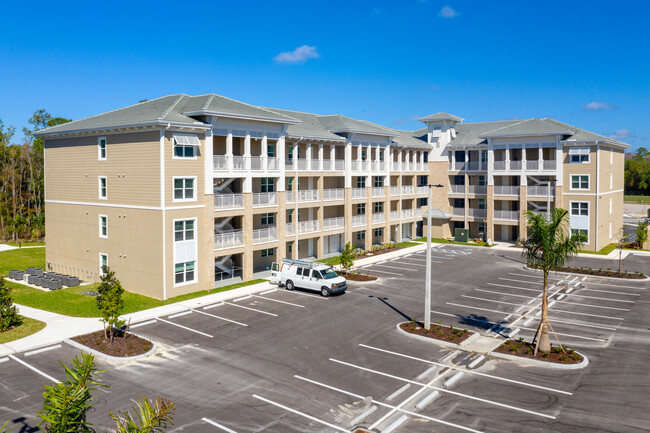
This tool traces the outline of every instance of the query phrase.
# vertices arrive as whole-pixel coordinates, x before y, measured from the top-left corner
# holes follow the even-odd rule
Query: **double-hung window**
[[[99,215],[99,237],[102,238],[108,238],[107,215]]]
[[[374,237],[379,237],[383,236],[383,228],[378,228],[374,229]]]
[[[589,154],[590,150],[587,146],[586,148],[573,148],[569,149],[569,153],[570,163],[589,163]]]
[[[366,149],[362,149],[361,152],[361,160],[364,161],[367,159],[367,153]]]
[[[383,202],[374,202],[374,213],[379,213],[383,212]]]
[[[481,174],[478,178],[478,185],[481,186],[486,186],[486,176],[482,175]]]
[[[174,134],[173,137],[174,148],[173,153],[173,158],[184,158],[195,159],[198,147],[201,144],[197,136],[192,134]]]
[[[364,215],[365,213],[365,203],[360,203],[356,205],[357,216],[358,215]]]
[[[189,219],[185,220],[174,220],[174,285],[191,283],[196,281],[196,275],[195,271],[197,254],[196,251],[196,219]]]
[[[268,144],[267,147],[267,156],[270,157],[275,157],[275,145],[271,144]]]
[[[174,196],[173,201],[194,201],[196,196],[195,190],[196,182],[196,178],[174,178]]]
[[[589,176],[587,175],[571,175],[571,189],[574,190],[585,190],[589,189]]]
[[[99,198],[102,199],[107,199],[107,177],[105,176],[101,176],[98,178],[99,182],[98,184],[99,188]]]
[[[426,175],[422,175],[420,176],[419,177],[419,186],[427,186],[428,184],[428,176]]]
[[[478,200],[478,208],[481,209],[486,209],[486,199],[481,198],[479,199]]]
[[[99,137],[98,140],[98,160],[103,161],[107,160],[107,144],[106,137]]]
[[[109,266],[108,265],[108,255],[104,253],[99,253],[99,275],[102,276],[106,273],[104,273],[104,268]]]
[[[266,226],[275,224],[275,214],[273,213],[262,213],[261,216],[261,225]]]
[[[261,192],[265,193],[268,192],[274,192],[274,179],[272,178],[261,178],[260,183],[261,181]]]
[[[188,261],[188,262],[175,263],[175,284],[193,282],[195,278],[195,261]]]
[[[588,216],[589,214],[589,203],[587,202],[572,202],[571,205],[571,215],[574,216]]]
[[[364,240],[365,238],[365,231],[359,231],[357,232],[356,233],[356,239],[359,240]]]
[[[195,220],[191,219],[192,220],[185,220],[175,221],[174,228],[174,240],[178,242],[178,241],[182,241],[193,240],[194,238]]]
[[[357,188],[365,188],[366,184],[366,177],[364,176],[357,176],[356,182]]]
[[[383,187],[383,177],[381,176],[373,176],[374,187]]]

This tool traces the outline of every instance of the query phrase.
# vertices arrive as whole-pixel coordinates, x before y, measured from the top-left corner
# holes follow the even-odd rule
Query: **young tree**
[[[637,248],[642,249],[644,244],[648,239],[648,224],[647,220],[643,220],[637,225],[636,232],[636,238]]]
[[[354,257],[355,259],[354,250],[352,245],[349,241],[345,246],[344,250],[340,253],[339,259],[342,269],[344,269],[346,273],[353,267]]]
[[[521,242],[523,248],[522,257],[530,267],[534,267],[543,271],[543,283],[542,314],[540,323],[535,336],[536,344],[534,355],[539,351],[549,352],[551,348],[548,332],[549,325],[548,320],[548,275],[551,270],[563,266],[568,258],[576,255],[586,240],[585,236],[582,232],[571,233],[568,223],[568,210],[557,208],[552,210],[548,219],[545,214],[537,214],[531,211],[527,211],[527,238]]]
[[[70,432],[87,433],[95,432],[91,424],[87,420],[87,412],[93,408],[95,404],[92,400],[92,392],[97,386],[110,387],[98,381],[98,374],[107,370],[99,370],[92,354],[81,354],[80,360],[77,356],[71,360],[71,368],[60,362],[65,371],[67,379],[60,383],[45,387],[43,407],[37,414],[41,419],[41,426],[45,424],[45,430],[49,433],[66,433]]]
[[[4,277],[0,277],[0,332],[5,331],[14,326],[18,326],[22,323],[22,319],[18,314],[16,306],[13,304],[13,300],[11,297],[11,289],[5,285]]]
[[[135,416],[127,412],[123,412],[117,416],[112,413],[110,415],[116,423],[116,433],[155,433],[162,432],[173,424],[173,417],[174,403],[164,398],[158,398],[152,402],[143,395],[137,400],[134,408]]]
[[[124,291],[119,281],[115,277],[115,273],[107,266],[102,266],[103,274],[101,278],[101,282],[97,290],[99,294],[96,298],[97,305],[103,321],[108,325],[108,334],[105,327],[105,337],[110,338],[111,344],[114,340],[114,329],[120,323],[119,316],[120,312],[124,307],[124,301],[122,296]]]

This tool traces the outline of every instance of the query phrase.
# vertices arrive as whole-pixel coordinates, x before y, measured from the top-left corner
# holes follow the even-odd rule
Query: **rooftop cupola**
[[[464,121],[464,119],[448,113],[441,112],[420,118],[418,120],[427,124],[428,133],[427,135],[429,144],[432,144],[434,148],[444,148],[456,135],[455,126],[456,124]]]

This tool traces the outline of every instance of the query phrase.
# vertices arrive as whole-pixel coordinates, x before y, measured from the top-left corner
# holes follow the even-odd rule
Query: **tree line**
[[[43,139],[34,137],[33,133],[38,130],[69,122],[70,119],[51,116],[46,110],[38,109],[29,120],[30,128],[22,128],[25,138],[21,144],[14,144],[15,128],[11,126],[6,127],[0,119],[0,239],[16,241],[20,239],[33,240],[42,240],[45,234],[44,195],[44,172]]]
[[[650,153],[645,147],[641,147],[630,157],[626,158],[625,165],[625,194],[630,195],[650,195]]]

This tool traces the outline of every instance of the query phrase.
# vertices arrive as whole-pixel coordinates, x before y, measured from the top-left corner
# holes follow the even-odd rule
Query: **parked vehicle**
[[[280,263],[276,262],[272,263],[271,270],[271,277],[270,282],[291,291],[296,287],[304,289],[318,291],[325,297],[335,294],[343,293],[347,288],[347,282],[345,278],[338,275],[332,266],[319,263],[288,259],[282,259]]]

